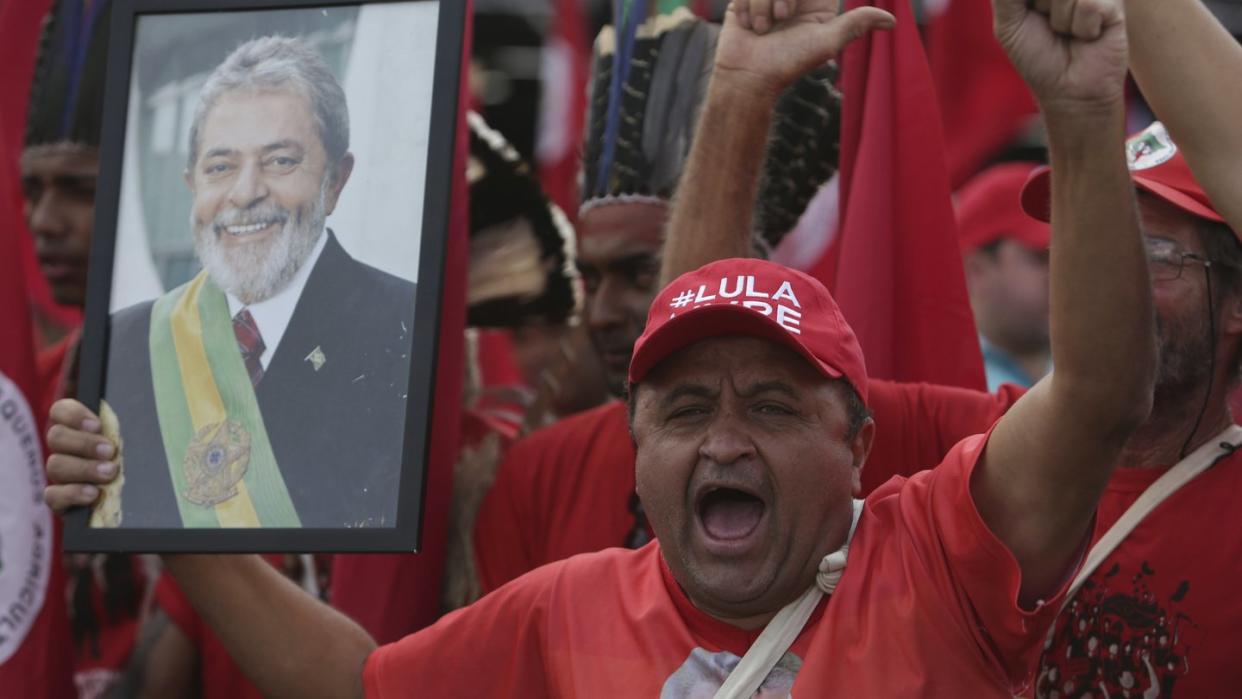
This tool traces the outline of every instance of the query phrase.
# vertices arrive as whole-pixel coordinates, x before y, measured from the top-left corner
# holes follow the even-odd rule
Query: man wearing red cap
[[[657,295],[629,368],[630,400],[639,488],[659,541],[634,552],[611,550],[546,566],[413,636],[380,649],[347,619],[308,598],[253,557],[167,556],[166,562],[249,676],[269,693],[315,696],[457,696],[679,696],[673,679],[704,675],[702,663],[730,669],[717,696],[746,697],[773,686],[771,671],[796,672],[793,692],[802,695],[893,696],[967,690],[1000,694],[1022,689],[1085,541],[1096,499],[1129,432],[1146,417],[1155,360],[1148,279],[1120,142],[1125,54],[1124,26],[1118,0],[1056,0],[1049,18],[1018,0],[996,0],[998,31],[1046,108],[1059,175],[1053,187],[1058,243],[1052,266],[1058,373],[1026,396],[986,435],[965,441],[937,468],[906,481],[894,480],[863,501],[852,500],[875,431],[866,411],[868,382],[858,342],[823,285],[801,273],[759,260],[722,260],[681,277]],[[891,16],[869,7],[838,16],[832,1],[805,2],[768,37],[771,19],[737,2],[729,19],[741,70],[713,76],[713,90],[762,89],[834,54],[851,38],[890,24]],[[56,405],[50,468],[59,480],[77,483],[48,489],[48,501],[58,507],[90,500],[98,421],[75,401]],[[1106,252],[1114,263],[1105,271],[1093,265]],[[742,196],[756,181],[741,170]]]
[[[1031,163],[1005,163],[988,169],[973,178],[958,192],[956,208],[964,270],[972,309],[978,329],[989,390],[996,391],[1004,382],[1030,387],[1049,371],[1051,359],[1048,332],[1048,265],[1049,225],[1024,215],[1017,203],[1023,186],[1036,165]]]
[[[1233,455],[1242,433],[1232,426],[1225,396],[1236,385],[1242,339],[1242,249],[1234,232],[1242,227],[1242,198],[1236,197],[1239,169],[1224,166],[1242,156],[1242,141],[1228,106],[1242,104],[1242,90],[1207,79],[1227,65],[1242,71],[1242,52],[1197,2],[1133,3],[1128,19],[1134,70],[1160,116],[1181,123],[1183,136],[1198,147],[1184,150],[1218,198],[1211,202],[1189,170],[1180,150],[1158,124],[1130,139],[1126,151],[1146,233],[1160,335],[1160,362],[1152,414],[1123,454],[1102,495],[1092,536],[1096,546],[1044,652],[1037,695],[1077,696],[1102,690],[1110,695],[1178,693],[1190,696],[1219,696],[1242,684],[1242,667],[1234,659],[1242,641],[1242,603],[1233,586],[1242,552],[1242,529],[1229,526],[1242,485],[1242,456]],[[749,220],[741,193],[688,208],[714,186],[700,175],[680,191],[687,217],[673,223],[665,252],[666,266],[686,266],[744,251],[748,232],[733,222]],[[706,174],[741,171],[764,147],[752,137],[735,139],[731,148],[692,153],[689,170],[709,162]],[[749,112],[739,110],[754,99],[745,95],[707,107],[700,131],[705,143],[720,142],[722,129],[754,135],[754,125],[736,126]],[[1042,172],[1013,204],[1047,221],[1050,196],[1048,171]],[[1094,261],[1101,272],[1112,267],[1111,253]],[[1233,230],[1224,224],[1233,206]]]
[[[1237,686],[1242,676],[1234,655],[1242,640],[1242,606],[1232,581],[1242,549],[1242,533],[1223,524],[1234,510],[1236,493],[1242,490],[1242,455],[1234,455],[1242,440],[1242,430],[1234,425],[1225,399],[1237,383],[1242,352],[1242,245],[1196,181],[1180,151],[1159,121],[1127,140],[1128,164],[1138,198],[1153,282],[1160,355],[1152,414],[1127,446],[1101,500],[1093,537],[1098,541],[1122,538],[1114,550],[1103,548],[1076,582],[1076,592],[1059,618],[1042,659],[1037,694],[1075,695],[1101,687],[1110,694],[1133,691],[1206,697]],[[1048,195],[1053,174],[1045,169],[1034,174],[1022,193],[1022,205],[1030,215],[1049,221]]]
[[[609,381],[617,398],[624,397],[629,360],[646,314],[659,288],[660,252],[666,218],[694,132],[722,29],[681,10],[647,20],[635,30],[633,54],[642,58],[644,68],[629,71],[622,93],[607,95],[622,31],[607,26],[597,41],[591,118],[583,149],[584,200],[579,213],[579,264],[586,282],[585,317],[598,352],[607,360]],[[474,538],[480,587],[484,594],[546,563],[611,547],[639,548],[653,537],[644,509],[635,492],[634,451],[624,402],[617,400],[565,419],[519,441],[508,451],[478,515]],[[775,246],[800,215],[804,205],[835,168],[840,95],[832,86],[831,71],[819,65],[782,92],[775,93],[764,123],[752,129],[763,141],[781,144],[753,165],[765,182],[746,207],[757,210],[755,227],[747,225],[740,249],[721,257],[753,255],[756,249]],[[896,474],[905,475],[934,465],[963,437],[983,431],[1015,400],[1020,390],[1011,386],[994,396],[952,387],[875,381],[868,402],[880,433],[861,479],[864,496]],[[617,137],[615,158],[605,168],[608,113],[627,129]],[[732,209],[735,202],[716,200],[713,210]],[[698,267],[702,262],[676,267],[678,273]]]

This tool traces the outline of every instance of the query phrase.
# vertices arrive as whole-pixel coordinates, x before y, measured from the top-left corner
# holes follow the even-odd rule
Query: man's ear
[[[853,456],[851,474],[853,495],[857,497],[861,492],[861,471],[870,452],[874,438],[875,424],[873,419],[868,416],[850,443],[850,448]]]
[[[183,171],[183,180],[191,193],[195,193],[195,187],[194,182],[190,168],[188,168]]]
[[[324,203],[324,216],[330,215],[334,210],[340,195],[352,172],[355,160],[351,152],[346,152],[335,166]]]
[[[1242,335],[1242,291],[1235,291],[1225,295],[1222,303],[1221,322],[1222,335]]]

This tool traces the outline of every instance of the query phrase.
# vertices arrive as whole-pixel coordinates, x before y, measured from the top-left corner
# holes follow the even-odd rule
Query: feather
[[[641,16],[636,3],[627,16],[631,23],[617,32],[606,27],[597,40],[586,137],[583,148],[584,210],[600,200],[624,201],[650,197],[667,200],[673,196],[687,158],[710,79],[720,26],[704,22],[682,7],[633,26],[633,17]],[[756,208],[755,232],[772,247],[794,226],[808,202],[837,169],[841,94],[834,87],[836,64],[828,64],[797,81],[780,97],[775,110]]]
[[[509,327],[533,323],[556,323],[571,320],[580,308],[580,281],[576,266],[575,234],[573,228],[558,207],[547,199],[520,155],[500,133],[490,128],[476,112],[466,114],[470,132],[470,157],[467,169],[469,187],[471,249],[468,289],[468,324],[477,327]]]

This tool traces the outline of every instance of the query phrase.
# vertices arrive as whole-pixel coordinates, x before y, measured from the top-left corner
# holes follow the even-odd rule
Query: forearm
[[[1242,111],[1242,47],[1219,23],[1199,0],[1126,0],[1131,69],[1145,97],[1172,134],[1213,203],[1235,230],[1242,230],[1242,173],[1236,165],[1242,158],[1242,130],[1236,123]]]
[[[1156,361],[1150,285],[1131,184],[1124,156],[1123,114],[1120,104],[1085,116],[1067,117],[1047,113],[1052,166],[1051,333],[1055,370],[1012,408],[994,429],[972,488],[980,514],[1019,562],[1023,575],[1022,602],[1046,599],[1063,581],[1089,532],[1092,515],[1127,438],[1149,413]]]
[[[1050,144],[1053,242],[1051,247],[1050,326],[1055,371],[1050,381],[1051,398],[1082,414],[1085,424],[1101,434],[1130,429],[1147,417],[1155,360],[1150,283],[1133,190],[1124,154],[1124,112],[1120,103],[1082,114],[1046,114]]]
[[[247,677],[267,696],[332,697],[362,697],[362,667],[376,644],[363,629],[340,613],[311,597],[257,556],[165,555],[164,562],[196,610],[213,630]]]
[[[766,148],[776,96],[770,87],[718,71],[711,80],[681,183],[674,199],[663,250],[661,286],[678,276],[715,260],[752,255],[753,216],[760,172]]]

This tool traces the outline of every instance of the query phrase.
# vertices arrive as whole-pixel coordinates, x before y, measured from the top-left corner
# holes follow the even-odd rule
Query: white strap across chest
[[[863,500],[854,499],[853,504],[852,522],[845,542],[841,548],[825,556],[819,566],[816,583],[798,598],[781,609],[767,625],[716,693],[713,699],[748,699],[756,693],[772,669],[791,646],[801,632],[816,607],[825,595],[833,592],[843,573],[847,560],[848,550],[862,511]]]
[[[841,549],[823,557],[815,585],[793,602],[781,609],[769,623],[714,696],[718,699],[748,699],[753,696],[776,664],[794,642],[824,595],[832,593],[844,570],[850,544],[862,510],[863,500],[853,500],[853,520],[845,543]],[[1066,605],[1086,580],[1131,532],[1158,506],[1176,491],[1242,444],[1242,426],[1231,425],[1187,456],[1152,483],[1090,550],[1065,599]]]
[[[1181,487],[1209,468],[1221,458],[1229,454],[1242,443],[1242,426],[1232,425],[1210,439],[1167,471],[1148,487],[1096,543],[1087,554],[1082,567],[1068,590],[1063,607],[1067,605],[1086,580],[1133,530],[1158,506]]]

